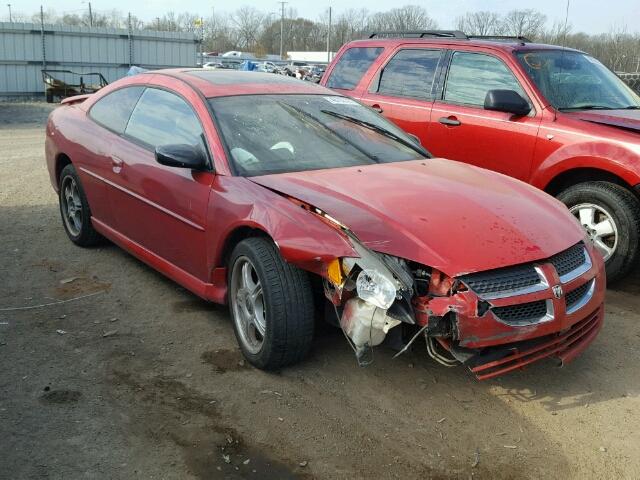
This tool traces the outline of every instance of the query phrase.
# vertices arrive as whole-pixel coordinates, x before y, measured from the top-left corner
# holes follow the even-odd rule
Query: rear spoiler
[[[84,94],[82,95],[78,95],[65,98],[61,101],[61,105],[67,104],[68,105],[79,103],[80,103],[87,99],[92,94]]]

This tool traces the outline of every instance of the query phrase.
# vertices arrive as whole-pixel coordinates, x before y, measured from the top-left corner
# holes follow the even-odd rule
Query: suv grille
[[[520,325],[538,322],[547,315],[547,304],[546,300],[540,300],[538,301],[501,307],[495,307],[491,309],[495,316],[505,323],[512,325]]]
[[[478,295],[483,296],[490,296],[497,293],[509,293],[539,284],[541,280],[533,265],[527,264],[476,273],[463,276],[459,278],[464,284]]]
[[[572,247],[550,258],[550,261],[554,266],[559,276],[563,276],[581,267],[586,262],[586,252],[583,243],[578,243]]]

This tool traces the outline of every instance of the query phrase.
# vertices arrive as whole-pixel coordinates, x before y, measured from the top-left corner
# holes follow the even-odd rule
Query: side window
[[[142,95],[131,116],[125,131],[126,135],[138,140],[154,148],[161,145],[176,144],[187,144],[197,146],[202,146],[202,127],[192,108],[179,96],[163,90],[152,88],[147,88]]]
[[[483,54],[459,52],[455,52],[451,61],[445,89],[444,100],[450,102],[483,107],[486,95],[489,90],[500,89],[508,89],[516,91],[524,98],[528,98],[511,72],[502,61],[492,56]]]
[[[412,49],[398,51],[382,70],[377,88],[377,93],[394,96],[428,99],[432,98],[431,92],[438,64],[441,54],[440,50]]]
[[[367,47],[350,48],[342,55],[333,69],[326,85],[328,88],[351,89],[356,87],[363,76],[383,50],[383,48]]]
[[[126,87],[115,91],[106,95],[95,103],[90,110],[89,116],[103,126],[119,134],[124,133],[129,118],[144,88],[145,87]]]

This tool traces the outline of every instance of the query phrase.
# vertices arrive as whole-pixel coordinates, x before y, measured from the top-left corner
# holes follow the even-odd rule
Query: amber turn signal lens
[[[328,264],[327,269],[327,277],[332,284],[337,285],[341,285],[343,281],[343,275],[341,263],[340,259],[334,259]]]

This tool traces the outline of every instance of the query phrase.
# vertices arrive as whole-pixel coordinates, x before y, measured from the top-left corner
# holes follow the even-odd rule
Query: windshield
[[[254,176],[267,174],[313,170],[405,161],[425,158],[428,154],[407,134],[374,112],[351,99],[338,96],[306,95],[246,95],[214,98],[209,100],[214,115],[229,152],[235,172],[242,176]]]
[[[578,52],[559,50],[545,50],[543,51],[525,51],[517,53],[519,60],[532,80],[550,103],[559,110],[601,109],[615,109],[636,108],[640,107],[640,98],[612,72],[594,58],[588,55]]]

